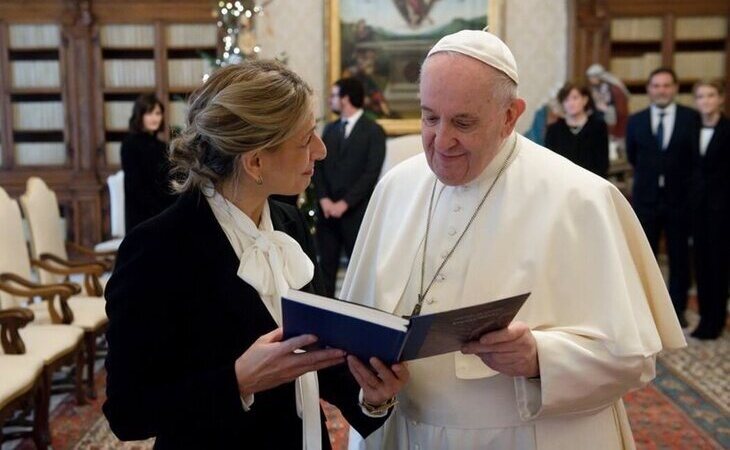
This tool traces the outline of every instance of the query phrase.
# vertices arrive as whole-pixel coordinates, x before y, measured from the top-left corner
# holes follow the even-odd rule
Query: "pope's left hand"
[[[371,405],[377,406],[385,403],[392,398],[402,389],[409,379],[409,372],[406,363],[393,364],[390,368],[378,359],[373,357],[369,360],[371,368],[366,367],[359,359],[351,355],[347,355],[347,361],[350,371],[363,391],[363,397],[364,401]]]
[[[484,334],[477,340],[466,343],[461,350],[463,354],[473,354],[479,357],[489,367],[501,373],[512,376],[538,377],[540,373],[536,341],[528,326],[522,322],[513,322],[508,327]]]

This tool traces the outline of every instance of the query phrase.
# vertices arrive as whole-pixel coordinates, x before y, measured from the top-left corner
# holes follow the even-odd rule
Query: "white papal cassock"
[[[628,202],[613,185],[513,132],[489,166],[475,181],[455,188],[438,183],[426,259],[426,285],[458,237],[516,142],[515,152],[476,219],[427,296],[422,313],[441,311],[528,292],[532,293],[515,319],[528,323],[537,341],[541,378],[536,380],[501,375],[487,368],[476,356],[454,353],[410,362],[411,381],[399,396],[400,403],[386,425],[364,442],[354,431],[350,436],[350,449],[488,449],[543,450],[635,448],[621,396],[655,377],[655,355],[663,348],[678,348],[686,345],[657,264],[641,228]],[[398,314],[409,315],[416,302],[420,283],[421,255],[429,201],[435,177],[421,154],[392,169],[377,186],[364,220],[343,286],[342,297]]]

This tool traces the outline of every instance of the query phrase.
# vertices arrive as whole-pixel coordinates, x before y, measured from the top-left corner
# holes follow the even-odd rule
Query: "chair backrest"
[[[421,136],[418,134],[412,134],[387,139],[386,144],[386,153],[382,169],[381,168],[380,179],[391,169],[399,163],[423,151]]]
[[[37,177],[30,177],[26,184],[26,191],[20,198],[20,203],[25,217],[29,224],[31,239],[31,255],[36,258],[45,253],[52,254],[64,259],[68,259],[63,232],[63,227],[56,195],[48,187],[43,180]],[[64,280],[62,276],[52,274],[40,269],[40,281],[44,284],[58,283]]]
[[[4,189],[0,188],[0,232],[0,273],[12,273],[31,280],[31,268],[28,250],[23,230],[23,226],[20,209],[16,200],[10,198]],[[6,309],[20,306],[27,299],[19,297],[0,291],[0,309]]]
[[[125,209],[124,186],[124,172],[121,170],[109,176],[107,180],[108,190],[109,188],[110,204],[111,228],[111,233],[113,237],[118,238],[124,237],[126,232],[125,227]]]

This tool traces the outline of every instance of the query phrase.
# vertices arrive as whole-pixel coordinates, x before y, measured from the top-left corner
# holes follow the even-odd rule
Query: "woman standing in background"
[[[609,165],[609,145],[607,124],[593,113],[594,107],[590,92],[587,87],[577,85],[568,82],[560,90],[557,96],[565,116],[548,127],[545,138],[545,146],[578,165],[602,177],[606,178]]]
[[[701,116],[701,122],[694,140],[696,147],[693,153],[693,173],[691,199],[698,301],[701,320],[691,336],[700,339],[717,339],[722,333],[726,323],[727,311],[728,287],[730,267],[730,210],[730,122],[722,113],[722,106],[724,102],[724,89],[722,83],[716,82],[699,81],[692,89],[696,106]]]
[[[166,143],[158,138],[158,134],[164,127],[164,106],[154,94],[143,94],[136,99],[129,123],[129,133],[122,142],[121,151],[121,162],[124,173],[125,223],[127,233],[138,224],[160,213],[174,201],[170,188],[169,164]]]

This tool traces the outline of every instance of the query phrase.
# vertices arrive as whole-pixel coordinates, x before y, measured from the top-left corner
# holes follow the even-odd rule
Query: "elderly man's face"
[[[487,166],[494,157],[504,139],[510,134],[521,111],[517,112],[503,104],[501,99],[493,96],[493,85],[498,72],[479,61],[462,55],[436,54],[427,59],[422,72],[420,87],[422,118],[422,140],[429,166],[441,182],[447,185],[462,185],[474,180]]]

